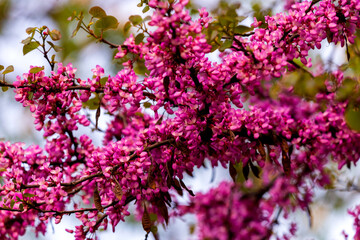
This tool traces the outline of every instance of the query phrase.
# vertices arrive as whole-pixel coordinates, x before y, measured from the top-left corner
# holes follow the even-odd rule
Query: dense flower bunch
[[[293,87],[280,86],[277,98],[272,98],[269,89],[278,79],[300,67],[293,59],[299,59],[308,68],[312,64],[308,54],[311,49],[320,48],[323,40],[342,44],[354,42],[356,28],[360,27],[360,0],[317,1],[292,4],[288,12],[265,18],[265,27],[255,19],[253,24],[254,30],[249,36],[234,35],[232,47],[220,54],[221,62],[211,62],[206,55],[211,49],[203,32],[212,21],[205,9],[199,10],[199,19],[193,20],[186,8],[187,0],[169,1],[150,0],[147,5],[154,10],[149,25],[153,31],[139,44],[132,34],[119,48],[115,58],[124,58],[128,53],[143,60],[149,73],[143,79],[136,75],[132,60],[125,62],[124,67],[116,76],[108,76],[103,83],[104,69],[96,65],[91,79],[83,80],[75,77],[76,68],[60,64],[48,77],[41,68],[33,67],[13,84],[16,94],[15,98],[32,112],[37,130],[43,130],[46,141],[45,147],[33,146],[26,148],[19,143],[0,142],[1,196],[3,203],[0,207],[0,239],[15,239],[24,234],[27,226],[36,226],[36,233],[44,233],[46,225],[51,218],[58,224],[64,214],[74,214],[82,223],[69,231],[78,239],[85,239],[99,228],[107,228],[109,220],[113,228],[128,215],[128,204],[134,201],[146,232],[156,233],[152,226],[157,223],[168,223],[170,217],[189,213],[197,214],[199,239],[266,239],[273,235],[280,211],[286,215],[297,208],[306,209],[311,202],[313,185],[324,186],[331,182],[325,167],[331,160],[341,167],[357,162],[360,156],[360,134],[348,128],[344,118],[347,102],[339,102],[335,92],[342,85],[343,73],[338,71],[325,75],[324,88],[310,100],[294,93]],[[192,175],[195,167],[202,167],[208,159],[213,167],[220,165],[228,168],[235,183],[225,182],[204,194],[194,194],[183,181],[184,174]],[[77,136],[76,132],[80,126],[88,127],[91,123],[86,114],[81,112],[83,106],[95,95],[98,100],[95,129],[102,110],[112,118],[105,132],[102,146],[96,147],[88,135]],[[176,197],[184,194],[190,195],[190,203],[175,209],[174,213],[167,212],[175,205]],[[288,239],[295,234],[296,226],[292,225],[287,235],[276,236],[280,239]],[[241,176],[247,180],[250,171],[262,180],[240,181]],[[89,208],[81,208],[82,204],[94,204]],[[350,213],[358,218],[358,210]],[[157,215],[156,220],[150,218],[151,213]]]
[[[198,194],[190,206],[185,207],[184,212],[196,213],[198,218],[200,231],[199,232],[200,239],[217,239],[221,240],[232,239],[268,239],[272,234],[276,213],[275,214],[276,207],[289,206],[290,202],[288,194],[294,194],[297,189],[293,186],[288,184],[286,179],[283,178],[271,183],[263,189],[259,189],[258,192],[249,194],[241,194],[236,188],[238,187],[233,183],[223,182],[216,188],[211,190],[205,194]],[[291,239],[296,230],[293,224],[288,234],[282,236],[282,239]],[[263,198],[262,194],[267,191],[270,186],[269,196]],[[280,191],[285,188],[289,191]],[[239,222],[239,216],[241,216],[241,220]]]

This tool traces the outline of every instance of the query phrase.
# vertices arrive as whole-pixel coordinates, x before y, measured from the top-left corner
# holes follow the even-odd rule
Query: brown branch
[[[168,139],[167,139],[153,144],[145,148],[144,151],[148,151],[161,146],[166,145],[170,143],[173,143],[175,140],[172,138]]]
[[[73,182],[67,183],[60,183],[60,186],[69,187],[75,186],[79,184],[88,180],[90,180],[96,177],[102,176],[103,174],[102,172],[98,172],[98,173],[93,174],[77,180]],[[21,185],[20,189],[24,189],[37,188],[41,186],[38,184],[29,185],[21,184]],[[52,183],[47,186],[49,187],[55,187],[59,184],[53,183]]]
[[[98,209],[96,208],[87,208],[77,209],[65,211],[47,210],[43,210],[39,208],[28,202],[25,202],[23,203],[30,207],[30,209],[32,209],[36,210],[40,212],[47,213],[55,213],[56,215],[71,214],[80,212],[93,211],[98,211]],[[113,206],[119,202],[120,201],[115,201],[111,203],[105,206],[104,205],[104,209],[109,208],[107,207]]]
[[[75,181],[67,183],[60,183],[60,186],[67,187],[73,187],[81,183],[94,178],[97,177],[103,176],[103,172],[100,172],[93,174],[79,179]],[[172,143],[175,141],[173,138],[171,138],[153,144],[148,146],[143,150],[145,151],[149,151],[155,148]],[[38,184],[27,185],[25,184],[21,184],[20,189],[26,189],[37,188],[41,186]],[[139,156],[138,155],[137,153],[132,153],[134,154],[130,155],[130,160],[132,160]],[[59,184],[55,183],[51,183],[47,186],[50,187],[55,187]],[[111,171],[114,171],[120,167],[119,165],[112,167]],[[1,191],[4,189],[0,189]]]
[[[5,207],[0,207],[0,211],[3,210],[17,212],[24,212],[19,209],[13,209]]]
[[[315,78],[315,77],[310,71],[303,67],[298,64],[292,60],[288,60],[288,62],[297,68],[307,73],[313,78]]]
[[[46,59],[49,64],[51,68],[51,71],[54,71],[55,63],[50,60],[48,56],[48,52],[49,52],[51,48],[47,51],[45,48],[45,41],[48,35],[44,37],[45,36],[41,33],[40,33],[42,37],[43,41],[43,44],[41,46],[43,50],[43,55],[45,59]]]
[[[322,0],[313,0],[310,5],[309,8],[304,12],[307,13],[308,13],[314,5],[321,1]]]
[[[99,41],[108,45],[109,45],[110,48],[118,48],[122,45],[117,45],[112,43],[105,39],[101,36],[101,37],[96,36],[94,32],[90,29],[82,27],[83,29],[93,37]]]
[[[103,214],[96,222],[96,223],[92,228],[95,230],[97,230],[98,227],[105,218],[109,216],[107,214]],[[86,236],[90,229],[89,227],[86,231],[84,231],[85,236]]]
[[[65,89],[66,91],[77,90],[86,90],[91,91],[91,86],[87,85],[86,86],[78,85],[73,85],[75,86],[70,86]],[[5,87],[23,89],[21,88],[33,87],[30,85],[25,85],[16,87],[16,86],[10,83],[0,81],[0,87]],[[146,98],[147,97],[152,100],[156,100],[156,96],[152,93],[151,93],[144,91],[143,94]],[[104,91],[104,87],[100,87],[94,90],[97,93],[103,93]],[[128,92],[126,89],[120,89],[121,91]],[[58,88],[53,90],[57,90],[58,92]]]

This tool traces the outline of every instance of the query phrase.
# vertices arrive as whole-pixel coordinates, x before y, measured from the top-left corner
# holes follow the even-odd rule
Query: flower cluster
[[[308,56],[310,49],[319,48],[324,39],[334,43],[353,43],[356,28],[360,27],[360,0],[336,1],[329,0],[294,3],[287,12],[265,17],[265,28],[255,19],[253,32],[246,36],[236,35],[230,48],[220,55],[221,62],[213,62],[206,58],[211,49],[203,32],[212,20],[204,8],[199,11],[199,19],[193,20],[186,7],[188,0],[168,1],[150,0],[148,5],[153,11],[145,41],[137,44],[132,34],[119,48],[115,58],[121,58],[130,53],[137,57],[124,63],[124,68],[114,76],[105,76],[103,67],[97,66],[92,70],[93,76],[87,80],[76,78],[72,64],[65,66],[59,63],[57,70],[47,77],[41,68],[33,67],[13,84],[17,100],[32,111],[37,130],[44,130],[45,148],[0,142],[0,193],[4,203],[0,208],[0,229],[0,238],[15,239],[24,233],[26,226],[35,226],[37,232],[45,233],[45,226],[52,217],[58,224],[64,214],[74,214],[82,223],[69,231],[79,240],[86,238],[100,228],[106,229],[109,222],[113,228],[128,215],[128,204],[134,201],[146,232],[154,231],[152,225],[158,223],[167,224],[174,214],[168,213],[179,195],[194,195],[183,180],[185,174],[193,175],[195,167],[203,167],[208,159],[213,167],[219,164],[228,168],[235,183],[224,182],[208,192],[191,197],[189,206],[180,206],[180,214],[196,214],[198,218],[198,231],[200,239],[265,239],[277,234],[273,231],[279,217],[276,210],[282,210],[286,215],[297,208],[306,209],[311,202],[313,183],[323,187],[331,182],[325,167],[331,161],[337,163],[339,168],[357,162],[360,156],[360,134],[349,129],[344,118],[347,102],[339,102],[335,90],[341,86],[343,75],[340,70],[325,77],[323,89],[310,100],[296,94],[293,87],[281,86],[276,97],[271,97],[269,89],[272,83],[301,67],[295,60],[299,59],[305,67],[311,67],[311,60]],[[100,113],[106,113],[110,119],[104,134],[102,146],[95,147],[90,136],[76,134],[79,126],[89,127],[90,119],[80,109],[97,98],[95,131]],[[137,58],[143,60],[148,71],[143,79],[134,72],[133,63]],[[281,239],[288,239],[296,233],[294,224],[287,235],[277,236]],[[261,177],[261,180],[239,184],[249,177]],[[157,215],[155,223],[149,214]],[[92,205],[83,209],[83,204]]]
[[[198,232],[200,239],[208,239],[210,240],[217,239],[221,240],[232,239],[236,240],[241,239],[268,239],[272,233],[272,226],[277,219],[276,207],[289,206],[289,198],[285,195],[296,192],[295,187],[286,183],[286,180],[279,178],[277,181],[268,184],[274,185],[269,197],[262,199],[263,189],[259,189],[258,191],[245,194],[240,193],[237,189],[239,186],[233,183],[225,182],[220,183],[218,187],[210,190],[205,194],[198,193],[189,206],[181,207],[181,211],[188,212],[196,214],[199,222],[198,228]],[[283,239],[289,239],[296,232],[293,227],[289,233],[283,236]],[[282,191],[283,187],[290,187],[288,192]]]

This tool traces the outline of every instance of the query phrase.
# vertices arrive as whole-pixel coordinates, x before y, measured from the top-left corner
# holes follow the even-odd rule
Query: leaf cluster
[[[236,36],[245,36],[254,29],[245,25],[239,25],[248,17],[244,16],[238,15],[237,11],[242,5],[238,3],[230,4],[225,1],[220,1],[219,8],[212,12],[216,17],[214,21],[210,23],[208,28],[204,29],[203,33],[206,35],[208,43],[212,46],[212,52],[218,49],[221,52],[229,48],[233,45],[235,35]]]

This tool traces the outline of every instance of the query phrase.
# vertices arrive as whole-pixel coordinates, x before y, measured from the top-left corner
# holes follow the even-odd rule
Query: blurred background
[[[120,23],[117,29],[107,31],[105,37],[108,41],[118,44],[122,43],[128,34],[137,30],[133,27],[128,33],[124,33],[123,28],[130,15],[142,14],[142,8],[137,8],[138,1],[132,0],[71,0],[0,0],[0,65],[8,66],[13,64],[15,71],[6,75],[6,82],[13,82],[17,77],[28,71],[30,66],[45,66],[46,72],[50,72],[50,67],[40,52],[36,51],[31,52],[24,56],[22,51],[23,45],[21,41],[27,37],[26,28],[46,26],[51,30],[56,29],[60,31],[62,35],[59,45],[64,49],[57,54],[56,60],[65,64],[71,63],[78,69],[76,76],[85,79],[92,76],[91,69],[98,65],[103,66],[106,75],[114,75],[122,66],[113,60],[114,51],[104,44],[97,43],[93,38],[89,38],[81,29],[75,37],[70,37],[77,24],[66,20],[75,12],[84,12],[86,19],[90,19],[88,12],[92,6],[101,6],[108,14],[116,17]],[[307,212],[298,211],[291,215],[289,219],[281,219],[280,224],[292,221],[298,222],[298,239],[343,239],[341,231],[345,230],[351,237],[354,233],[352,226],[353,219],[347,214],[347,209],[360,202],[358,191],[358,180],[359,168],[338,171],[334,165],[333,172],[340,178],[334,190],[315,190],[315,200],[311,208],[311,218]],[[13,91],[0,92],[0,139],[15,142],[24,142],[28,145],[33,144],[45,145],[41,133],[34,130],[30,111],[15,101]],[[190,6],[194,9],[205,7],[218,14],[220,9],[235,6],[228,4],[239,3],[238,15],[248,16],[242,24],[250,26],[254,16],[261,19],[265,15],[274,14],[283,10],[284,1],[242,1],[192,0]],[[204,191],[215,186],[224,179],[229,179],[228,170],[219,167],[214,170],[210,168],[198,170],[194,178],[185,179],[195,192]],[[126,223],[119,223],[114,234],[110,226],[108,231],[98,232],[97,236],[101,239],[144,239],[145,234],[141,225],[135,221],[133,217],[128,217]],[[191,216],[170,223],[166,230],[160,226],[160,239],[196,239],[196,236],[190,234],[191,225],[196,224],[196,219]],[[329,69],[339,66],[346,61],[344,48],[323,42],[324,50],[311,52],[314,61],[322,62]],[[46,236],[39,235],[38,239],[72,239],[72,235],[66,232],[65,228],[72,229],[79,223],[73,216],[64,216],[60,224],[49,224]],[[80,133],[88,131],[96,145],[101,145],[102,135],[85,129],[80,129]],[[26,235],[20,238],[24,240],[36,239],[33,230],[29,228]],[[100,117],[100,126],[106,127],[106,118]],[[216,62],[216,51],[209,56]],[[148,11],[146,15],[152,14]]]

